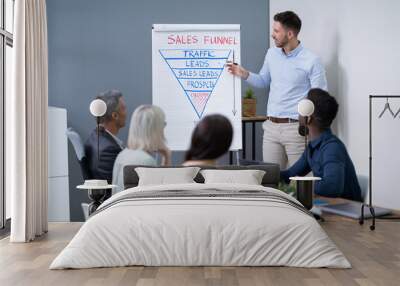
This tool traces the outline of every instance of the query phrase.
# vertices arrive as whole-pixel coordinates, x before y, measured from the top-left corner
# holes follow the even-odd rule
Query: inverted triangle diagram
[[[159,52],[175,76],[192,106],[198,117],[201,118],[203,114],[209,99],[212,94],[214,89],[217,84],[227,61],[232,51],[227,49],[160,49]]]

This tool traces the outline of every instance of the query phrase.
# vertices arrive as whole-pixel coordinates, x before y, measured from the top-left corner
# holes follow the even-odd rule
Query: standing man
[[[117,90],[111,90],[99,94],[96,98],[104,101],[107,106],[107,112],[100,118],[99,139],[99,158],[98,160],[97,143],[97,129],[93,130],[89,137],[85,143],[85,152],[88,162],[89,170],[93,179],[100,179],[107,180],[110,185],[111,183],[114,163],[117,156],[124,148],[123,143],[117,136],[119,130],[125,126],[126,116],[126,105],[121,92]]]
[[[298,118],[297,105],[299,101],[305,97],[311,88],[319,88],[327,90],[327,83],[325,71],[318,57],[302,46],[298,38],[301,27],[301,20],[293,11],[287,11],[276,14],[274,18],[272,37],[276,47],[270,48],[266,54],[263,66],[258,74],[250,72],[238,64],[228,64],[228,71],[234,75],[241,77],[254,87],[270,89],[267,108],[267,114],[268,120],[263,123],[264,132],[263,141],[263,160],[267,162],[278,163],[282,170],[294,164],[304,151],[304,139],[298,133]]]

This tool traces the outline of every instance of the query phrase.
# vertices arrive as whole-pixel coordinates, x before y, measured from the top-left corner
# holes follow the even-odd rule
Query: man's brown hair
[[[301,29],[301,24],[302,26],[301,20],[297,14],[291,11],[284,11],[286,12],[277,13],[274,17],[274,21],[281,23],[282,26],[293,31],[295,34],[297,36]]]

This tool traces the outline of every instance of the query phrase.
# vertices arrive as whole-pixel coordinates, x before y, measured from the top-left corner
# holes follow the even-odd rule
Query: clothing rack
[[[369,203],[367,204],[363,203],[361,207],[361,216],[359,222],[362,225],[364,222],[364,207],[368,207],[372,216],[372,225],[370,225],[370,230],[375,230],[375,210],[372,204],[372,102],[374,98],[381,98],[379,99],[385,98],[387,101],[387,105],[388,103],[388,99],[391,98],[399,98],[400,100],[400,95],[369,95]],[[379,118],[383,115],[383,111],[379,117]],[[394,119],[397,117],[393,115]],[[385,108],[384,111],[386,110],[386,106],[385,104]],[[396,115],[400,113],[396,112]]]

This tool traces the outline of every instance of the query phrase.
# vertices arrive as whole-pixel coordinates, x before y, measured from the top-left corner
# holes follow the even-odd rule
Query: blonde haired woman
[[[165,120],[165,115],[161,108],[153,105],[141,105],[136,109],[132,115],[129,130],[127,148],[120,152],[115,161],[113,171],[113,184],[118,185],[118,189],[113,191],[116,192],[124,190],[123,177],[123,170],[126,165],[143,165],[156,166],[157,162],[154,156],[157,151],[161,156],[161,165],[170,165],[171,153],[165,142],[164,129],[166,125]]]

